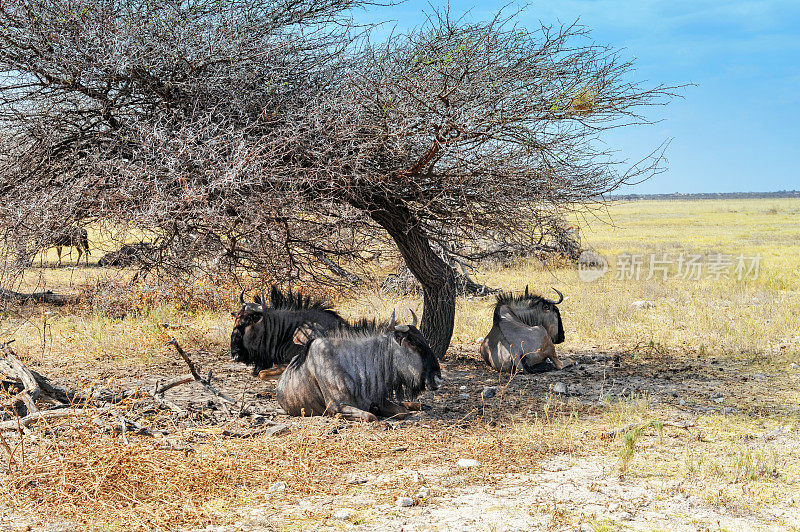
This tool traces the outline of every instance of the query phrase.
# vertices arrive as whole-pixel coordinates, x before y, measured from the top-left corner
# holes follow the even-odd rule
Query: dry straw
[[[188,428],[161,439],[112,432],[99,409],[91,414],[39,423],[26,433],[6,435],[9,448],[0,452],[6,471],[3,483],[4,496],[15,511],[40,523],[64,518],[86,529],[111,528],[161,530],[223,523],[236,519],[236,512],[226,511],[239,506],[271,504],[265,497],[269,486],[279,480],[287,483],[287,494],[307,497],[339,494],[346,488],[346,478],[355,474],[374,477],[402,466],[414,470],[446,467],[462,456],[480,459],[481,471],[468,473],[470,478],[492,483],[495,473],[531,470],[545,453],[572,451],[571,432],[563,416],[555,422],[486,423],[472,415],[470,421],[453,422],[395,425],[380,423],[362,425],[321,418],[298,420],[284,435],[246,439],[222,437],[223,427]],[[374,498],[379,502],[390,502],[410,489],[400,478],[375,486]],[[455,476],[449,482],[460,483],[469,479]]]

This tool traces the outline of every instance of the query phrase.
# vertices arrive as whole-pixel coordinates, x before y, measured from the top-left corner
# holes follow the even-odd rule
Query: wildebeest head
[[[565,336],[560,313],[557,305],[563,301],[564,297],[562,293],[557,290],[553,289],[559,296],[559,301],[552,301],[538,295],[530,294],[527,285],[524,294],[515,296],[511,294],[502,294],[498,296],[494,314],[495,324],[500,320],[500,308],[506,306],[525,324],[531,326],[541,326],[545,328],[554,344],[563,343]]]
[[[231,337],[231,356],[233,360],[253,366],[253,375],[257,374],[260,370],[272,367],[276,363],[287,363],[303,349],[292,343],[292,336],[297,327],[306,322],[317,324],[323,331],[336,327],[344,321],[325,303],[300,294],[285,295],[273,285],[269,304],[263,294],[255,297],[252,303],[244,301],[244,291],[240,296],[240,310],[235,315],[235,321]]]
[[[417,327],[418,319],[412,310],[411,312],[413,320],[410,325],[395,325],[394,313],[387,328],[406,355],[395,361],[398,371],[398,375],[419,375],[419,380],[415,377],[400,377],[405,381],[401,384],[409,394],[414,397],[427,388],[433,391],[437,390],[442,377],[438,359],[431,349],[427,341]],[[411,370],[413,369],[422,369],[419,373],[403,370]],[[413,367],[406,368],[400,367],[406,364]]]
[[[231,356],[232,360],[248,364],[253,364],[254,360],[253,353],[245,345],[252,346],[258,341],[258,337],[262,332],[260,328],[257,330],[254,326],[262,321],[264,311],[260,299],[251,303],[244,300],[244,290],[239,297],[240,307],[238,312],[233,315],[235,320],[231,337]]]

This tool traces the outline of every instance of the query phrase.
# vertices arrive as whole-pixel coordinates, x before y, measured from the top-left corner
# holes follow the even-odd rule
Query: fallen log
[[[151,437],[159,434],[169,434],[168,431],[144,426],[136,421],[141,418],[132,414],[148,399],[152,399],[157,409],[166,410],[173,412],[172,420],[189,417],[189,411],[165,399],[164,393],[180,385],[196,382],[202,385],[214,398],[223,411],[230,417],[242,417],[247,415],[245,400],[236,401],[212,385],[212,373],[202,376],[193,362],[173,338],[169,343],[174,346],[189,368],[190,374],[177,376],[164,382],[158,381],[149,389],[138,387],[134,389],[114,389],[96,387],[75,391],[51,382],[48,378],[29,368],[20,360],[9,345],[12,342],[0,343],[0,373],[8,377],[5,389],[14,388],[13,405],[24,401],[27,411],[18,413],[15,418],[0,420],[0,431],[16,431],[29,432],[28,427],[38,421],[71,417],[84,418],[99,426],[110,428],[114,432],[120,434],[124,442],[128,443],[128,434],[135,433]],[[252,437],[263,434],[272,434],[281,430],[269,428],[235,435],[233,437]],[[238,406],[238,412],[231,409],[231,405]],[[40,406],[48,402],[47,408]]]
[[[59,306],[76,303],[81,299],[77,295],[63,295],[54,293],[48,290],[44,292],[26,293],[22,293],[0,287],[0,300],[9,301],[15,301],[21,304],[28,302],[43,303]]]
[[[14,396],[13,401],[15,403],[19,401],[23,402],[27,409],[27,414],[39,412],[34,402],[42,395],[42,389],[32,373],[28,369],[18,358],[7,342],[0,344],[0,354],[2,354],[2,359],[0,359],[0,371],[7,374],[10,377],[15,377],[21,381],[24,389]]]

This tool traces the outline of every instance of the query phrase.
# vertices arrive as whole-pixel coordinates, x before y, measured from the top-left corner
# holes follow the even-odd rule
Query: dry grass
[[[594,283],[582,283],[572,268],[545,269],[531,262],[512,269],[489,269],[477,278],[488,285],[518,290],[527,284],[542,292],[555,285],[568,296],[561,307],[567,334],[564,350],[631,353],[649,363],[715,358],[731,372],[764,373],[764,397],[756,410],[734,387],[724,392],[732,413],[692,414],[697,423],[689,432],[667,427],[659,431],[658,423],[689,414],[641,394],[623,399],[612,397],[588,409],[554,397],[537,398],[533,414],[525,416],[506,405],[476,420],[453,422],[423,417],[423,422],[388,429],[382,424],[367,426],[317,419],[294,422],[288,434],[279,437],[231,440],[220,435],[222,428],[188,428],[176,435],[195,449],[189,453],[160,449],[158,440],[130,436],[130,446],[85,420],[71,420],[66,427],[24,436],[2,488],[12,507],[40,524],[61,517],[88,529],[170,529],[235,522],[247,508],[263,507],[266,516],[280,515],[284,526],[304,529],[340,525],[330,520],[332,496],[366,497],[373,505],[414,493],[412,470],[446,470],[440,481],[451,490],[474,484],[492,484],[503,472],[535,473],[542,457],[555,453],[598,457],[612,465],[610,471],[632,484],[659,480],[659,497],[694,496],[706,504],[735,512],[753,512],[794,495],[800,483],[799,415],[789,407],[800,403],[798,372],[789,366],[800,363],[800,200],[739,200],[735,201],[641,202],[611,206],[610,215],[616,225],[582,221],[584,241],[603,254],[687,251],[762,254],[761,276],[750,281],[618,281],[609,276]],[[85,371],[145,368],[174,357],[164,341],[174,335],[187,350],[207,350],[224,356],[237,290],[196,280],[174,293],[126,293],[123,302],[138,310],[121,317],[100,308],[26,308],[20,313],[2,313],[0,336],[17,338],[16,352],[30,364]],[[125,273],[83,268],[41,269],[26,277],[24,286],[73,292],[123,280]],[[490,327],[491,298],[459,300],[453,344],[470,353]],[[329,294],[345,316],[389,316],[393,310],[420,309],[422,301],[367,292],[344,298]],[[552,515],[556,527],[582,522],[597,530],[617,530],[620,524],[600,517],[590,522],[557,508]],[[605,432],[635,423],[646,427],[637,433],[605,440]],[[480,459],[481,469],[457,471],[452,464],[461,457]],[[368,522],[375,517],[368,503],[361,503],[352,521]],[[354,475],[372,476],[368,492],[344,481]],[[288,485],[283,495],[267,494],[268,487],[278,479]],[[287,514],[284,508],[306,500],[323,502]],[[653,301],[653,308],[638,310],[630,305],[635,300]],[[179,326],[165,332],[162,323]]]
[[[71,418],[17,438],[6,438],[13,454],[3,488],[4,496],[14,509],[42,524],[65,518],[89,530],[114,529],[167,530],[182,527],[231,522],[237,515],[230,510],[242,505],[270,505],[269,485],[279,480],[287,484],[283,498],[325,497],[341,493],[353,475],[376,477],[402,463],[408,474],[373,484],[372,498],[376,503],[393,501],[397,497],[414,493],[415,482],[409,472],[453,466],[458,457],[475,457],[481,461],[481,468],[448,477],[447,488],[475,482],[492,483],[504,473],[531,470],[542,456],[576,450],[576,424],[558,413],[558,407],[549,404],[536,421],[495,428],[478,421],[453,426],[435,421],[391,431],[384,425],[339,424],[327,419],[299,420],[288,434],[277,438],[232,439],[221,436],[222,428],[198,428],[185,430],[169,437],[191,445],[192,451],[175,451],[160,449],[161,439],[129,436],[129,445],[97,424],[97,416]],[[314,515],[315,520],[330,517],[328,509]]]

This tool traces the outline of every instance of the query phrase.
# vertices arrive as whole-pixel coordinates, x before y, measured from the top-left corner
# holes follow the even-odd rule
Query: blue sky
[[[637,193],[770,191],[800,188],[800,6],[799,0],[723,1],[675,1],[554,0],[530,4],[521,15],[521,22],[531,27],[546,23],[578,21],[592,30],[594,41],[623,49],[625,55],[636,60],[634,79],[671,85],[696,84],[681,91],[684,99],[675,99],[666,107],[654,108],[645,115],[659,124],[635,129],[624,129],[604,137],[611,147],[619,149],[623,157],[635,162],[665,140],[672,140],[667,152],[667,171],[639,185],[620,189],[620,193]],[[384,28],[402,30],[419,25],[423,19],[422,11],[446,2],[409,0],[399,6],[375,9],[367,15],[370,19],[392,20]],[[509,2],[462,0],[451,0],[451,13],[469,12],[473,19],[488,19]]]

